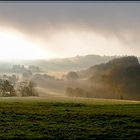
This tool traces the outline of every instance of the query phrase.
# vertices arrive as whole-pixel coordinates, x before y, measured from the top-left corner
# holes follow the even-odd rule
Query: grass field
[[[91,99],[77,98],[57,97],[52,97],[45,98],[37,97],[32,98],[28,97],[22,98],[18,97],[4,98],[0,98],[0,139],[14,139],[18,138],[31,139],[37,138],[38,139],[140,139],[140,102],[138,101],[109,100],[105,99]]]

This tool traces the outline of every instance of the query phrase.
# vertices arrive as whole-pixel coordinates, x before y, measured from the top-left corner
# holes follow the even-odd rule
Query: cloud
[[[59,33],[59,31],[64,31],[71,30],[81,32],[93,32],[101,35],[108,38],[116,37],[125,44],[129,46],[138,48],[140,44],[140,27],[139,29],[140,21],[140,3],[101,3],[79,3],[58,3],[60,2],[55,3],[45,2],[36,3],[34,2],[28,3],[0,3],[0,22],[1,20],[0,26],[10,26],[19,30],[27,34],[35,37],[39,37],[45,40],[48,40],[53,37],[54,34]]]

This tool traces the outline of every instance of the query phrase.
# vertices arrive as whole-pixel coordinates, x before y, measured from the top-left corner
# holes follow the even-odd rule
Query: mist
[[[15,96],[14,89],[18,89],[18,93],[23,92],[22,96],[29,95],[37,95],[37,93],[34,94],[35,88],[38,92],[38,96],[68,96],[92,98],[100,98],[135,99],[139,100],[138,88],[139,78],[136,77],[139,73],[140,47],[139,49],[140,41],[140,31],[139,27],[140,21],[140,3],[115,3],[111,2],[107,3],[101,2],[67,2],[33,2],[18,2],[6,3],[2,2],[0,5],[0,55],[0,69],[1,85],[8,84],[10,88],[9,91],[2,91],[7,96],[9,93]],[[120,73],[124,79],[122,81],[118,78]]]
[[[78,56],[70,58],[60,59],[47,60],[47,61],[43,60],[25,61],[17,61],[14,63],[0,63],[0,73],[1,85],[6,81],[10,81],[9,82],[15,91],[15,94],[12,94],[12,96],[25,96],[54,97],[71,97],[94,98],[119,99],[140,100],[138,84],[139,80],[138,75],[140,71],[140,67],[139,60],[140,58],[133,56],[108,56],[90,55],[85,56]],[[5,96],[9,96],[6,94],[13,91],[5,91]]]
[[[36,138],[45,139],[108,139],[116,138],[121,139],[136,139],[140,138],[139,115],[140,117],[140,42],[140,2],[118,2],[110,1],[106,2],[76,1],[54,1],[33,1],[4,1],[0,3],[0,138],[3,139],[15,138],[32,139]]]

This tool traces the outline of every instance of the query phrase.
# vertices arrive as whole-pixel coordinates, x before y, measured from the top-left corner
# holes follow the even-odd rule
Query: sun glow
[[[44,50],[36,43],[34,43],[28,39],[22,34],[16,31],[6,30],[0,29],[0,60],[18,59],[40,59],[49,58],[50,56],[49,52],[44,52]]]
[[[108,54],[109,55],[122,54],[122,52],[126,52],[126,50],[124,50],[124,43],[122,46],[122,43],[116,38],[115,37],[107,38],[95,32],[83,31],[69,30],[67,31],[62,31],[56,32],[52,38],[51,43],[49,44],[54,52],[59,52],[58,56],[56,57],[68,57],[66,56],[72,57],[77,55],[78,54],[82,55],[93,54],[104,55]],[[59,51],[59,50],[63,50],[64,51]]]

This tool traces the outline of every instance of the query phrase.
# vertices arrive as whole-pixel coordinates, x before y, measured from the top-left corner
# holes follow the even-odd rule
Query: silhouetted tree
[[[34,89],[35,85],[34,83],[30,81],[28,84],[23,86],[20,91],[22,96],[38,96],[38,94],[36,90]]]
[[[67,79],[74,79],[75,80],[79,78],[78,74],[75,72],[69,72],[66,76]]]
[[[8,80],[1,80],[0,85],[1,96],[16,96],[16,95],[13,85],[11,84],[10,83]]]

